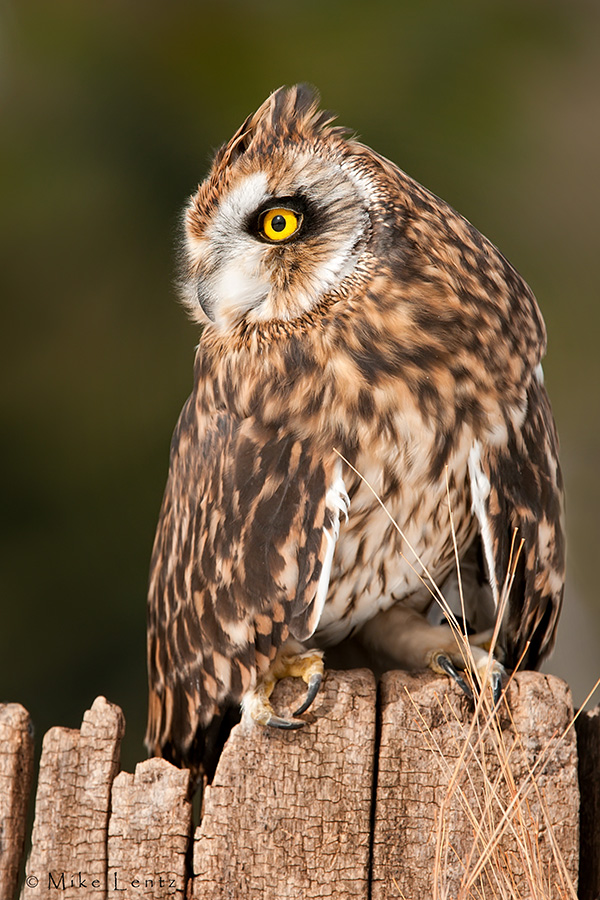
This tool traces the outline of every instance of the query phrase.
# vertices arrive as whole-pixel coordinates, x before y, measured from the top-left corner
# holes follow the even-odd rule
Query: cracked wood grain
[[[16,893],[19,870],[24,849],[27,811],[33,776],[33,729],[29,714],[21,705],[14,703],[0,704],[0,900],[12,900]]]
[[[134,775],[122,771],[114,780],[112,788],[112,809],[108,833],[108,858],[109,864],[108,899],[122,896],[122,889],[127,888],[132,895],[161,900],[166,896],[184,897],[186,882],[186,855],[191,839],[191,805],[188,796],[190,778],[188,770],[179,769],[162,759],[151,759],[138,764]]]
[[[219,763],[212,785],[206,789],[203,820],[195,835],[193,898],[264,900],[328,898],[335,900],[367,900],[368,888],[370,814],[375,733],[376,686],[372,673],[363,669],[341,673],[329,671],[314,706],[306,716],[306,728],[292,733],[241,723],[232,732]],[[278,685],[273,699],[276,710],[285,713],[294,708],[304,693],[302,682],[286,680]]]
[[[381,734],[373,854],[372,900],[396,897],[430,897],[434,895],[434,866],[439,817],[444,822],[445,848],[436,884],[437,896],[463,896],[459,892],[469,868],[483,851],[485,836],[494,829],[488,824],[497,805],[489,784],[505,804],[526,781],[529,770],[551,747],[548,764],[537,773],[536,786],[520,806],[521,828],[508,826],[500,841],[496,865],[510,868],[515,897],[532,897],[523,861],[516,849],[517,834],[530,845],[539,858],[538,870],[550,886],[546,897],[567,896],[559,893],[556,884],[559,880],[547,835],[550,826],[573,882],[577,883],[578,851],[578,807],[577,758],[574,730],[558,740],[573,717],[569,687],[555,677],[529,672],[518,674],[508,688],[509,713],[503,700],[499,716],[503,741],[509,752],[511,776],[504,777],[491,733],[486,732],[476,756],[469,756],[469,766],[459,766],[457,782],[452,781],[473,714],[467,700],[447,679],[427,674],[416,676],[391,671],[382,678]],[[485,874],[468,896],[496,896]],[[550,821],[546,823],[539,807],[542,796]],[[466,810],[465,801],[472,812],[472,820]],[[477,743],[477,728],[471,742]],[[509,785],[514,775],[514,789]]]
[[[84,716],[80,730],[55,727],[49,730],[44,737],[40,764],[31,850],[26,869],[26,873],[40,879],[35,889],[24,883],[21,900],[43,900],[59,896],[68,900],[85,896],[86,900],[106,900],[107,832],[112,782],[118,770],[120,742],[124,731],[124,718],[121,710],[99,696]]]

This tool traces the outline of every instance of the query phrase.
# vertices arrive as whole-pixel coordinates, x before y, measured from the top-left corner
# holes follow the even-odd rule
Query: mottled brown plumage
[[[210,174],[186,208],[183,296],[194,317],[205,325],[196,357],[193,393],[184,408],[173,439],[170,472],[154,547],[150,581],[148,648],[150,696],[147,744],[150,752],[210,771],[224,731],[282,651],[333,646],[354,635],[381,659],[412,668],[429,664],[443,631],[425,620],[433,601],[419,579],[423,563],[438,584],[451,584],[455,566],[447,488],[465,575],[469,618],[477,632],[489,627],[507,571],[515,528],[524,542],[501,638],[505,664],[535,667],[552,648],[564,583],[564,545],[561,525],[562,493],[555,429],[541,373],[546,331],[532,292],[501,254],[468,222],[388,161],[331,125],[331,115],[318,111],[314,92],[302,86],[276,91],[217,154]],[[369,481],[419,556],[419,565],[365,483],[340,459],[339,452]],[[266,215],[298,228],[286,239],[267,238]]]

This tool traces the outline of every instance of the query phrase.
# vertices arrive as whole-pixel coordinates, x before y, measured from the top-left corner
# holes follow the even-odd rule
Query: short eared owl
[[[506,666],[536,667],[553,646],[564,581],[561,477],[557,457],[557,438],[540,366],[546,333],[533,293],[497,249],[462,217],[384,158],[333,125],[311,88],[297,86],[276,91],[217,153],[212,168],[185,210],[184,297],[193,317],[204,326],[196,358],[193,391],[182,412],[173,439],[168,480],[153,551],[149,597],[148,656],[150,693],[147,745],[150,752],[210,773],[222,736],[240,709],[259,723],[295,728],[302,720],[276,717],[268,701],[273,682],[286,674],[302,676],[310,687],[298,717],[315,696],[323,669],[323,651],[351,638],[390,667],[445,669],[461,682],[461,657],[451,630],[432,615],[433,598],[423,580],[424,568],[448,597],[457,591],[451,516],[462,570],[468,623],[478,635],[490,628],[517,540],[522,546],[496,653]],[[488,655],[473,637],[478,660]]]

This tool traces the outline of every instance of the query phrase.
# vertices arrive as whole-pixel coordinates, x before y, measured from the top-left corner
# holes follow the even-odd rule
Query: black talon
[[[459,686],[468,699],[473,700],[473,694],[471,689],[465,680],[455,667],[451,660],[447,656],[440,654],[435,658],[437,663]]]
[[[293,715],[297,716],[303,713],[311,706],[319,691],[322,681],[322,673],[314,673],[309,680],[307,693],[304,701],[298,709],[294,711]]]
[[[502,680],[502,676],[501,672],[494,671],[491,676],[493,699],[494,707],[497,707],[499,703],[502,696],[503,688]]]
[[[274,715],[269,718],[266,724],[268,726],[281,729],[290,730],[298,729],[304,726],[306,722],[294,720],[288,720]]]

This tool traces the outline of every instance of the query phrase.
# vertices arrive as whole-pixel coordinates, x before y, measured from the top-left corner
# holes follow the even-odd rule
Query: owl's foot
[[[270,702],[270,698],[277,682],[287,677],[301,677],[308,686],[306,697],[300,707],[294,711],[293,716],[301,715],[310,707],[317,695],[323,678],[324,668],[322,651],[313,650],[301,653],[290,653],[280,652],[266,674],[258,679],[257,686],[245,696],[242,704],[252,720],[262,725],[284,729],[298,729],[306,723],[295,718],[287,719],[276,715]]]
[[[438,673],[450,676],[470,700],[480,687],[490,683],[495,706],[501,698],[504,669],[498,661],[490,657],[490,644],[493,634],[492,630],[471,635],[467,639],[455,634],[448,625],[432,625],[417,611],[397,603],[388,609],[381,612],[363,626],[359,638],[375,659],[381,659],[389,667],[394,664],[401,668],[413,671],[429,668]]]
[[[502,694],[503,680],[506,674],[504,667],[485,650],[481,645],[487,643],[488,635],[474,635],[469,638],[470,648],[468,654],[471,658],[478,676],[477,681],[483,687],[489,682],[492,692],[494,707],[498,705]],[[469,699],[473,699],[473,691],[459,670],[467,668],[465,659],[457,647],[456,652],[448,653],[447,648],[440,650],[435,650],[429,655],[428,665],[434,672],[448,675],[454,680]],[[477,643],[479,637],[482,643]]]

